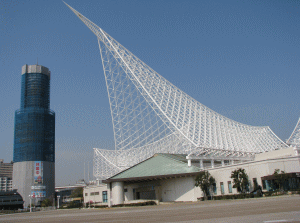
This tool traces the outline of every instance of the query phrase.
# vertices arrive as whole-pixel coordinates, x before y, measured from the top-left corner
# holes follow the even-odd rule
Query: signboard
[[[46,186],[42,186],[38,185],[39,186],[31,186],[31,189],[34,190],[45,190],[46,188]]]
[[[34,198],[42,198],[46,197],[46,191],[31,191],[31,197]]]
[[[41,161],[35,161],[34,166],[34,184],[43,184],[43,162]]]

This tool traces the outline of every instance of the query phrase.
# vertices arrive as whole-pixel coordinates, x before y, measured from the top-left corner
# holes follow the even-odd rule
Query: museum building
[[[200,188],[195,186],[195,176],[205,169],[215,178],[216,182],[213,186],[212,193],[213,196],[219,195],[238,194],[236,188],[233,188],[233,180],[231,176],[232,171],[241,168],[245,170],[249,178],[249,191],[253,191],[255,182],[262,187],[264,191],[271,191],[275,189],[272,183],[272,176],[276,168],[289,174],[288,185],[288,189],[297,189],[300,185],[299,181],[300,173],[300,157],[296,148],[290,146],[289,148],[262,153],[256,155],[254,161],[243,162],[239,163],[219,163],[201,168],[199,162],[189,162],[185,154],[156,154],[150,158],[107,179],[100,184],[84,188],[84,203],[92,203],[96,205],[116,205],[126,203],[134,203],[146,200],[155,200],[157,203],[162,202],[171,202],[196,201],[201,198],[203,194]]]

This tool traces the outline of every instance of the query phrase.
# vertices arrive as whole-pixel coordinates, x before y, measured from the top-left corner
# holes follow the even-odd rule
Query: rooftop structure
[[[96,35],[100,51],[110,104],[115,140],[115,150],[94,149],[94,176],[99,179],[105,179],[152,156],[156,153],[164,153],[187,154],[186,159],[200,159],[200,165],[205,160],[211,160],[230,161],[253,160],[255,154],[289,147],[288,145],[276,136],[268,126],[252,126],[240,123],[218,114],[179,89],[138,58],[98,26],[71,7],[67,5],[85,24]]]

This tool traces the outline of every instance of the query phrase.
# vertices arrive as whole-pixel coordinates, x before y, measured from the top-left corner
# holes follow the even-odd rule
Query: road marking
[[[286,220],[284,219],[282,220],[276,220],[264,221],[264,223],[272,223],[275,222],[273,223],[278,222],[289,222],[295,220],[293,219]]]

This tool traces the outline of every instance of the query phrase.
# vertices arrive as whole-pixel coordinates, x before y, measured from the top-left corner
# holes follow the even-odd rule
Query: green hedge
[[[223,195],[213,196],[213,200],[218,200],[235,199],[239,199],[252,198],[256,198],[261,196],[259,194],[247,193],[245,194],[241,194]],[[263,192],[263,195],[267,197],[270,196],[277,196],[291,194],[300,194],[300,189],[294,189],[296,190],[282,191],[277,190],[275,191],[271,191]],[[196,199],[199,199],[197,200],[204,201],[204,197],[201,197]],[[206,200],[210,200],[210,198],[211,197],[208,197],[209,199]]]
[[[112,207],[126,207],[141,206],[152,205],[156,205],[156,202],[154,201],[145,201],[147,202],[134,203],[126,204],[112,205]]]
[[[237,194],[227,195],[223,195],[213,196],[213,200],[219,200],[234,199],[240,199],[251,198],[260,197],[260,195],[258,194],[253,194],[248,193],[244,194]],[[203,201],[204,199],[204,197],[199,198],[197,199]]]

